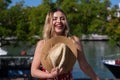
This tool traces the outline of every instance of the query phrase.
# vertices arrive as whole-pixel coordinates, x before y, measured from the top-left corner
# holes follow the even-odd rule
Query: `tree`
[[[85,34],[89,34],[94,33],[103,34],[104,32],[104,27],[106,27],[106,20],[107,16],[105,15],[108,15],[107,6],[111,5],[110,4],[109,0],[106,0],[102,2],[99,0],[70,0],[72,1],[66,0],[61,0],[56,4],[59,4],[59,7],[63,9],[64,9],[64,10],[67,14],[70,25],[70,27],[73,35],[74,34],[80,36],[80,35]]]
[[[106,26],[106,33],[109,37],[110,38],[110,42],[114,45],[116,45],[120,47],[120,18],[114,17],[110,20],[112,21],[109,21],[108,26],[107,28]]]
[[[8,6],[11,2],[11,0],[0,0],[0,13],[2,10],[6,10],[8,7]]]
[[[8,6],[11,2],[11,0],[0,0],[0,35],[2,38],[2,35],[6,35],[8,34],[4,32],[8,32],[10,31],[5,29],[7,28],[5,28],[3,22],[5,22],[7,17],[6,14],[7,16],[7,8]]]
[[[114,8],[112,8],[112,11],[110,11],[106,8],[109,7],[111,5],[109,0],[102,0],[104,1],[98,0],[70,0],[72,1],[66,0],[58,0],[54,1],[50,0],[43,0],[41,4],[39,6],[33,7],[28,7],[30,6],[25,7],[24,5],[24,1],[17,3],[16,5],[9,8],[0,8],[2,9],[0,15],[0,34],[5,37],[15,36],[20,40],[26,41],[30,41],[32,43],[36,42],[36,39],[32,37],[36,35],[37,35],[40,37],[42,37],[42,32],[46,15],[49,10],[57,7],[58,8],[62,8],[65,12],[67,15],[68,21],[72,35],[76,35],[80,37],[83,34],[89,34],[93,33],[102,34],[108,34],[110,37],[112,32],[110,34],[109,31],[109,27],[111,23],[107,21],[107,17],[110,15],[114,15],[113,13],[117,10]],[[118,33],[119,29],[115,30],[117,31],[116,35],[118,35]],[[1,4],[0,2],[0,5],[4,4],[3,3]],[[9,1],[11,0],[7,0],[5,1]],[[113,20],[115,20],[114,17]],[[112,24],[114,25],[113,22]],[[0,0],[1,1],[3,0]]]

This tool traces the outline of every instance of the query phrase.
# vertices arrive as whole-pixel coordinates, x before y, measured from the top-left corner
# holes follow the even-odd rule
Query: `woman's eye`
[[[65,20],[65,18],[64,17],[60,17],[60,18],[55,17],[55,18],[52,19],[54,20],[58,20],[56,19]]]
[[[57,18],[53,18],[53,20],[57,20]]]
[[[65,18],[63,17],[61,17],[61,20],[65,20]]]

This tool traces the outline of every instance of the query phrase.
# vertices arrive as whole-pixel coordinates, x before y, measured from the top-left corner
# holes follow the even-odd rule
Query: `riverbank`
[[[84,35],[84,33],[81,37],[81,40],[86,41],[108,41],[109,39],[110,38],[106,35],[102,35],[94,34]]]

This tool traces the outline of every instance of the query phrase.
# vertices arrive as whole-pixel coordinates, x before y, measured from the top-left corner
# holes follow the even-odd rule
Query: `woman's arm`
[[[77,59],[80,67],[82,71],[90,77],[91,77],[92,80],[99,80],[99,79],[91,67],[86,60],[85,57],[83,50],[82,44],[81,43],[79,39],[80,38],[78,38],[74,36],[73,38],[75,45],[77,48],[78,54],[77,55]]]
[[[38,42],[35,50],[33,61],[32,60],[31,73],[32,77],[44,79],[42,78],[52,78],[58,75],[57,72],[58,74],[58,69],[56,68],[53,69],[51,73],[44,72],[40,70],[40,63],[41,65],[40,59],[40,55],[42,48],[44,45],[44,41],[42,40]]]

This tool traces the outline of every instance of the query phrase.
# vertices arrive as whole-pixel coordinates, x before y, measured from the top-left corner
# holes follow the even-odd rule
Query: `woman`
[[[34,56],[31,68],[31,75],[34,77],[42,79],[47,79],[54,80],[58,79],[56,80],[61,80],[68,76],[65,75],[69,75],[69,79],[68,77],[67,80],[71,80],[73,79],[71,73],[72,75],[71,71],[65,74],[62,74],[62,70],[59,70],[58,68],[54,68],[50,71],[52,72],[47,72],[47,71],[43,69],[44,70],[40,70],[41,61],[40,60],[40,54],[42,50],[42,48],[44,45],[44,41],[53,37],[58,36],[62,36],[71,37],[78,51],[78,55],[77,59],[79,63],[79,65],[83,72],[84,72],[93,80],[99,80],[99,79],[90,66],[87,62],[84,55],[81,43],[78,37],[74,36],[72,38],[69,34],[69,28],[66,17],[65,13],[60,9],[53,9],[55,10],[51,10],[50,13],[49,11],[46,17],[45,26],[44,24],[43,40],[40,40],[37,45]]]

